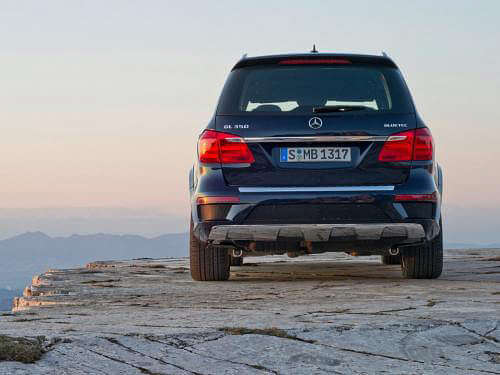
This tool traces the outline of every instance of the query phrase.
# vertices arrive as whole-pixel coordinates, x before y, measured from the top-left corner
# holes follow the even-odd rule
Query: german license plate
[[[280,148],[280,161],[283,162],[351,162],[351,148],[347,147],[291,147],[289,148]]]

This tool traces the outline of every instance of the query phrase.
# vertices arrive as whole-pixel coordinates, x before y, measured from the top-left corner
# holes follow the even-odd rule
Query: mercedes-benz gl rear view
[[[190,246],[191,274],[195,280],[227,280],[231,265],[240,266],[246,256],[285,254],[296,256],[333,251],[340,251],[358,255],[379,255],[385,264],[401,264],[403,275],[410,278],[437,278],[442,271],[441,170],[435,160],[434,142],[430,131],[418,115],[401,73],[392,60],[385,56],[315,54],[268,56],[242,59],[233,68],[222,91],[215,114],[198,140],[197,161],[190,172],[191,214],[191,237]]]

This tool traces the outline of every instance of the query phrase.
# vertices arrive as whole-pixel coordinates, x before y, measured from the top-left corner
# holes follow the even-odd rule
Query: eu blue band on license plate
[[[285,161],[285,163],[288,159],[288,149],[286,148],[281,148],[280,151],[280,161]]]

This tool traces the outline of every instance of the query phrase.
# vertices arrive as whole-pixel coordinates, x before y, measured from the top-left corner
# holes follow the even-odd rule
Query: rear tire
[[[231,261],[230,265],[233,266],[242,266],[243,264],[243,257],[235,257],[231,256]]]
[[[391,256],[393,255],[385,255],[381,257],[382,259],[382,263],[386,265],[394,265],[401,264],[401,256],[399,255]]]
[[[199,240],[199,231],[195,237],[194,226],[191,219],[190,230],[190,269],[192,278],[197,281],[223,281],[228,280],[230,273],[230,257],[226,248],[210,245],[205,242]]]
[[[410,247],[406,247],[401,257],[402,261],[402,273],[405,278],[416,279],[432,279],[437,278],[441,275],[443,266],[443,243],[442,226],[440,222],[440,233],[432,240],[425,245]]]

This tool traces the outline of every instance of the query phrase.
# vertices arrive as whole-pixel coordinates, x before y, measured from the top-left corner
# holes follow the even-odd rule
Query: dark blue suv
[[[442,173],[435,159],[434,144],[431,133],[418,114],[402,75],[393,61],[386,56],[310,53],[243,58],[233,68],[224,87],[214,115],[198,140],[197,160],[190,173],[189,181],[191,201],[190,256],[192,277],[196,280],[228,280],[231,265],[241,265],[244,256],[283,254],[294,256],[334,251],[360,255],[381,255],[384,264],[401,264],[403,276],[410,278],[438,278],[442,271],[443,254],[441,215]]]

